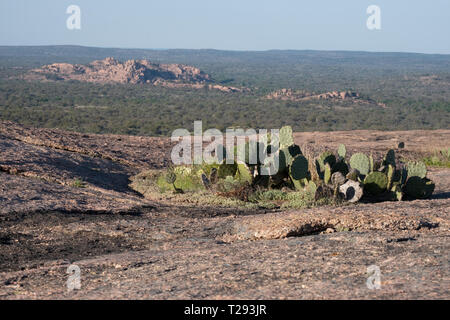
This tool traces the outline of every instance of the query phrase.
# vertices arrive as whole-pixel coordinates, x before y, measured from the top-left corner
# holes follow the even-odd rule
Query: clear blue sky
[[[41,45],[70,44],[105,47],[140,48],[207,48],[237,50],[296,49],[387,51],[394,51],[450,54],[450,0],[241,0],[123,0],[119,1],[95,0],[0,0],[0,45]],[[381,7],[382,30],[371,31],[366,28],[366,9],[371,3]],[[82,13],[81,30],[71,31],[66,28],[66,8],[72,4],[79,5]]]

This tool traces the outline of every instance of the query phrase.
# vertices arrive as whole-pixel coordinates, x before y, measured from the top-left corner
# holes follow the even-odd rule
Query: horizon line
[[[142,50],[165,51],[177,50],[196,51],[213,51],[236,52],[238,53],[255,52],[288,51],[299,51],[320,52],[343,52],[366,53],[374,53],[372,54],[381,53],[404,54],[438,55],[450,55],[450,53],[431,53],[408,51],[381,51],[359,50],[335,49],[274,49],[276,48],[268,49],[257,50],[239,49],[227,49],[205,48],[150,48],[128,47],[102,46],[81,45],[75,44],[56,44],[34,45],[4,45],[0,44],[0,48],[5,47],[70,47],[93,48],[105,49],[128,50]]]

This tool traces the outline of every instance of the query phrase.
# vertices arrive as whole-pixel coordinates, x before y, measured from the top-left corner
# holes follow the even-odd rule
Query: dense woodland
[[[138,135],[169,135],[176,128],[192,128],[194,120],[203,120],[205,129],[213,127],[221,129],[231,126],[262,128],[277,128],[289,123],[296,131],[369,129],[393,130],[408,129],[434,129],[450,127],[450,55],[433,55],[390,53],[296,51],[240,52],[206,50],[136,50],[91,48],[62,46],[58,47],[0,47],[0,118],[31,125],[97,133],[118,133]],[[217,83],[235,86],[244,86],[253,89],[248,93],[225,93],[214,90],[200,89],[172,89],[147,85],[92,84],[72,81],[66,82],[32,82],[21,80],[20,76],[32,68],[55,62],[84,63],[111,56],[121,60],[144,58],[163,63],[182,63],[196,66],[212,76]],[[388,107],[355,104],[350,101],[331,101],[319,100],[296,102],[264,99],[267,93],[280,88],[290,88],[318,93],[336,90],[354,90],[364,97],[383,104]]]

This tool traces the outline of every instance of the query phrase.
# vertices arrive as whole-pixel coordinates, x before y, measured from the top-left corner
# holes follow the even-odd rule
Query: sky
[[[124,1],[98,0],[0,0],[0,45],[79,45],[101,47],[166,49],[171,48],[200,49],[246,50],[294,49],[301,50],[340,50],[388,52],[413,52],[450,54],[450,0],[240,0],[128,0]],[[68,30],[66,22],[70,15],[65,12],[70,5],[78,5],[81,11],[80,29]],[[365,24],[370,15],[366,11],[371,4],[380,7],[381,29],[369,30]]]

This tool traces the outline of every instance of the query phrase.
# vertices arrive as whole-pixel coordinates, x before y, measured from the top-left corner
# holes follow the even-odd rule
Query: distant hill
[[[205,128],[217,128],[222,130],[228,127],[278,128],[289,123],[297,131],[320,131],[366,129],[390,130],[431,129],[448,128],[450,124],[450,55],[329,51],[299,51],[289,50],[253,51],[189,50],[180,49],[168,50],[98,48],[74,46],[36,46],[32,47],[0,47],[0,118],[41,127],[55,127],[83,132],[102,133],[118,133],[138,135],[170,135],[175,128],[191,128],[194,120],[203,120]],[[56,80],[61,79],[67,81],[24,81],[33,69],[41,70],[41,76]],[[106,57],[114,57],[113,66],[105,66]],[[199,78],[190,73],[179,66],[189,66]],[[234,90],[229,88],[248,88],[252,90]],[[170,72],[168,65],[176,66]]]
[[[334,85],[337,81],[344,82],[347,87],[353,87],[359,82],[368,77],[372,78],[415,73],[435,73],[450,72],[450,55],[423,54],[411,53],[377,53],[371,52],[292,50],[247,51],[226,51],[207,49],[202,50],[172,49],[168,50],[101,48],[77,46],[0,46],[0,67],[17,67],[31,69],[54,63],[87,64],[94,60],[102,60],[108,57],[113,57],[119,60],[144,59],[157,63],[172,64],[184,64],[194,66],[209,74],[220,82],[240,86],[255,86],[273,89],[290,88],[300,88],[299,81],[303,89],[332,91],[343,89],[341,85]]]

